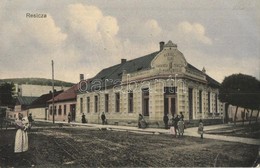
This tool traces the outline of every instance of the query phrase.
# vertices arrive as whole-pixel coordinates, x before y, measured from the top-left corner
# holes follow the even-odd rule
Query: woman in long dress
[[[177,124],[178,125],[178,129],[179,137],[182,136],[183,136],[184,130],[184,122],[182,118],[181,117]]]
[[[17,130],[15,138],[15,142],[14,151],[15,153],[19,153],[24,152],[28,150],[28,135],[27,130],[29,125],[28,118],[26,117],[23,118],[23,116],[20,112],[18,115],[18,119],[15,121]]]

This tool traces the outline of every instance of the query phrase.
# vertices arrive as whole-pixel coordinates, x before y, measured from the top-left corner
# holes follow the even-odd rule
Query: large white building
[[[15,84],[15,89],[14,94],[17,96],[24,96],[39,97],[44,94],[48,93],[48,92],[52,91],[52,86],[42,85],[25,84]],[[58,86],[54,86],[54,89],[57,91],[63,90],[67,90],[69,87]]]
[[[105,112],[109,124],[119,123],[120,124],[127,124],[136,123],[139,114],[143,114],[147,121],[151,124],[158,124],[162,122],[165,114],[169,115],[169,119],[173,115],[183,113],[186,121],[190,120],[220,118],[223,112],[223,104],[218,99],[218,89],[220,84],[206,74],[205,70],[199,70],[187,62],[183,54],[177,49],[177,45],[170,41],[166,44],[160,41],[160,50],[151,54],[131,60],[122,59],[121,63],[102,70],[93,78],[85,81],[81,81],[81,85],[77,97],[77,120],[79,123],[83,112],[86,116],[89,123],[101,123],[100,118],[101,113]]]

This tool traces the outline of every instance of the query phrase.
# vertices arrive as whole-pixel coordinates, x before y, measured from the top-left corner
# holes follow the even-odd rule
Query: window
[[[54,115],[57,115],[57,110],[55,105],[54,108]]]
[[[193,88],[189,88],[188,91],[189,106],[189,119],[192,119],[193,117]]]
[[[105,112],[109,112],[109,94],[105,94]]]
[[[90,113],[90,97],[87,97],[87,112]]]
[[[120,111],[120,93],[116,93],[115,96],[115,104],[116,106],[115,109],[116,107],[115,111],[118,112]]]
[[[95,112],[98,112],[98,96],[95,96],[95,103],[94,101],[95,105]]]
[[[215,112],[218,113],[218,102],[217,99],[218,101],[218,96],[216,92],[215,97]]]
[[[64,110],[63,108],[64,112],[64,115],[66,115],[66,105],[64,105]]]
[[[50,107],[50,115],[52,115],[53,111],[53,109],[51,105]]]
[[[80,98],[80,113],[83,113],[83,98]]]
[[[202,90],[199,90],[199,112],[202,113]]]
[[[210,102],[211,99],[210,92],[208,92],[208,111],[210,114],[211,110],[211,105],[210,107],[211,100]]]
[[[58,114],[59,115],[61,115],[62,112],[61,105],[59,105]]]
[[[149,116],[149,90],[147,87],[146,89],[142,89],[143,105],[142,103],[143,108],[142,106],[143,111],[143,115],[145,116]]]
[[[133,111],[133,93],[131,90],[128,94],[128,101],[129,113],[132,113]]]

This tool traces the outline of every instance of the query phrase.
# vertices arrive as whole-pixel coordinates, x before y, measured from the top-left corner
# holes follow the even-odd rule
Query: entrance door
[[[75,114],[75,109],[76,105],[75,104],[71,104],[70,106],[71,116],[71,121],[75,121],[76,113]]]
[[[176,100],[175,96],[171,95],[165,95],[164,102],[164,115],[168,115],[169,114],[173,116],[176,114]]]

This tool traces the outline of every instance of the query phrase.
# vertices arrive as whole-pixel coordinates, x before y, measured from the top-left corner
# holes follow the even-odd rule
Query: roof
[[[208,85],[212,87],[219,88],[221,84],[212,78],[210,76],[206,75],[206,79],[208,83]]]
[[[90,80],[90,83],[94,81],[95,80],[102,80],[102,87],[106,86],[105,85],[105,83],[107,87],[113,85],[116,80],[120,80],[121,82],[123,71],[126,71],[126,73],[130,73],[142,70],[150,69],[151,67],[151,62],[159,52],[160,51],[158,51],[135,59],[126,61],[126,62],[109,67],[102,70],[94,77]]]
[[[32,102],[38,98],[39,97],[33,97],[23,96],[19,96],[18,95],[16,104],[19,105],[23,105],[27,106],[31,104]]]
[[[96,84],[96,88],[98,87],[96,83],[92,84],[96,80],[100,81],[101,79],[101,86],[102,88],[112,86],[119,83],[113,83],[117,81],[115,80],[120,80],[121,82],[123,71],[127,72],[125,73],[130,73],[148,69],[152,68],[151,67],[151,63],[152,61],[160,51],[159,51],[131,60],[126,61],[120,64],[115,65],[104,69],[99,72],[96,76],[89,80],[88,90],[93,89],[93,86]],[[203,72],[192,65],[188,63],[187,66],[189,69],[201,74],[202,75],[206,75],[206,79],[208,83],[208,85],[215,87],[219,87],[220,85],[217,81],[207,75]],[[177,48],[177,44],[172,44],[176,45]]]
[[[52,92],[49,92],[51,93],[41,95],[40,97],[35,100],[31,103],[30,108],[46,107],[46,104],[48,100],[52,99]],[[62,90],[60,91],[55,91],[54,93],[54,97],[58,95],[64,91]]]
[[[61,102],[65,101],[74,100],[76,101],[78,88],[79,88],[79,84],[76,84],[72,86],[72,87],[65,91],[54,97],[54,102]],[[52,102],[52,100],[51,98],[48,102],[48,103]]]
[[[206,81],[207,81],[209,86],[217,88],[220,87],[221,84],[206,74],[195,67],[193,65],[189,64],[188,63],[188,68],[192,69],[192,70],[197,72],[198,73],[203,74],[201,75],[206,75]],[[205,69],[204,67],[203,69]]]

